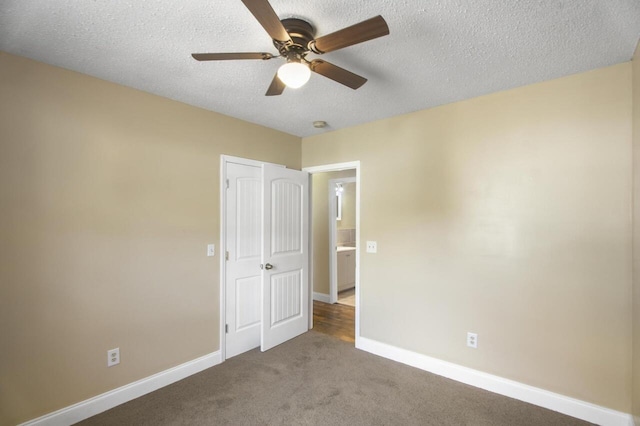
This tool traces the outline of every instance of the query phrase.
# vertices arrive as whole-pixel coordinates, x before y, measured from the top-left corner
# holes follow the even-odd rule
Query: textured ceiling
[[[191,52],[223,52],[266,51],[277,54],[269,37],[240,0],[192,1],[151,0],[1,0],[0,5],[0,50],[77,71],[300,136],[324,132],[605,66],[630,60],[640,36],[640,0],[397,0],[328,0],[316,1],[270,0],[279,17],[303,17],[315,26],[318,37],[380,14],[387,20],[391,35],[323,55],[323,59],[370,79],[363,87],[354,91],[315,73],[303,89],[287,89],[282,96],[263,96],[282,60],[198,62],[190,57]],[[329,122],[326,129],[315,129],[311,123],[317,119]]]

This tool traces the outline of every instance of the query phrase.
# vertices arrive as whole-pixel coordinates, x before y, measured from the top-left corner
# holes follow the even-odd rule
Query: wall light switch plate
[[[367,241],[366,244],[366,252],[369,253],[377,253],[377,242],[375,241]]]
[[[207,247],[207,256],[210,257],[215,255],[215,244],[208,244]]]

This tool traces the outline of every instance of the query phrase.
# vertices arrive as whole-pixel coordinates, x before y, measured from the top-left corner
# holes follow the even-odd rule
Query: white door
[[[226,192],[226,220],[225,229],[228,258],[226,265],[226,316],[226,358],[230,358],[260,345],[261,301],[261,292],[262,272],[260,268],[262,253],[262,167],[228,162],[226,172],[228,186]]]
[[[263,222],[263,260],[261,350],[265,351],[307,331],[309,326],[308,250],[308,211],[309,207],[308,188],[309,177],[307,172],[280,168],[265,164],[263,168],[263,199],[264,203]]]

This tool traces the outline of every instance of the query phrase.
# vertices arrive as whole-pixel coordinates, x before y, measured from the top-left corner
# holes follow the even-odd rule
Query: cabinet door
[[[345,252],[337,252],[337,279],[338,291],[342,291],[345,287],[346,283],[346,272],[347,268],[346,261]]]
[[[355,287],[355,251],[349,251],[345,253],[345,279],[347,288]]]

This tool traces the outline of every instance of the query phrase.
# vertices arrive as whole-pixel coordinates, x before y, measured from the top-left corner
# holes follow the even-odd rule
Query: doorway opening
[[[355,169],[330,173],[327,174],[344,173],[355,176],[334,179],[330,179],[328,183],[329,208],[328,212],[329,226],[329,278],[330,302],[355,307],[355,277],[356,261],[355,257],[357,228],[355,218],[356,186]]]
[[[310,238],[310,279],[313,297],[313,313],[310,326],[319,331],[328,331],[340,338],[357,344],[360,334],[359,316],[360,282],[359,258],[360,254],[360,161],[302,168],[311,175],[311,220],[312,226]],[[347,293],[340,294],[339,290],[352,291],[351,306],[338,303],[342,295],[351,296]]]

